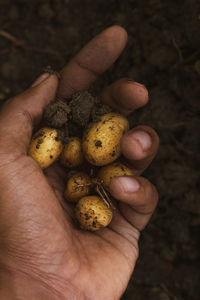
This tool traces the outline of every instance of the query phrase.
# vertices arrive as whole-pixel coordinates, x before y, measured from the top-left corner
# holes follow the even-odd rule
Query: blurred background
[[[200,190],[200,179],[199,175],[200,163],[200,6],[199,0],[170,0],[166,1],[158,0],[111,0],[107,1],[97,0],[47,0],[43,1],[15,0],[0,0],[0,103],[4,102],[7,98],[20,92],[29,86],[48,64],[59,71],[73,55],[87,42],[98,33],[107,27],[114,24],[122,25],[128,31],[129,39],[126,49],[117,61],[94,85],[92,89],[95,94],[108,84],[124,76],[132,78],[146,85],[150,94],[150,100],[147,106],[133,113],[130,118],[133,125],[144,124],[154,127],[161,139],[160,149],[156,159],[144,175],[150,179],[158,188],[160,199],[158,207],[150,223],[141,235],[140,246],[140,256],[133,276],[122,299],[127,300],[200,300],[200,294],[199,286],[200,280]]]

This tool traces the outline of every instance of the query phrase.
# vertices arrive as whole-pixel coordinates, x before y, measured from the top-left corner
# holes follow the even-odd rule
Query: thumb
[[[32,130],[35,124],[36,124],[40,121],[44,109],[55,97],[58,84],[58,79],[55,74],[51,74],[45,73],[38,78],[29,89],[22,93],[8,100],[3,106],[0,113],[0,153],[9,153],[26,154],[32,133]]]

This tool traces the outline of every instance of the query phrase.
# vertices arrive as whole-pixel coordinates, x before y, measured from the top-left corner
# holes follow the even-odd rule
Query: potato
[[[100,118],[102,121],[106,120],[111,119],[117,123],[122,129],[123,131],[127,132],[129,129],[129,123],[127,119],[123,116],[117,113],[113,112],[109,113],[108,113],[100,117]]]
[[[109,186],[112,178],[122,176],[128,176],[133,175],[133,171],[123,164],[118,162],[116,162],[101,168],[98,173],[98,177],[102,182],[103,187],[108,190],[109,190]]]
[[[68,168],[73,168],[78,166],[82,164],[84,160],[84,156],[83,156],[81,139],[77,137],[71,137],[73,138],[69,138],[69,142],[65,145],[61,154],[60,159],[61,164]]]
[[[35,133],[31,140],[28,152],[28,155],[32,157],[39,165],[42,169],[46,168],[52,164],[59,156],[62,151],[63,147],[63,144],[61,140],[59,140],[58,136],[58,132],[56,129],[50,128],[42,128],[37,132]]]
[[[112,114],[107,114],[101,117],[100,116],[100,121],[92,123],[89,127],[84,134],[83,139],[83,152],[86,159],[92,164],[98,166],[103,166],[113,162],[121,155],[120,148],[120,141],[122,136],[125,131],[125,126],[119,125],[118,124],[114,115]]]
[[[75,211],[75,215],[82,229],[93,231],[96,231],[103,227],[104,227],[108,226],[112,219],[112,212],[111,208],[107,206],[103,200],[98,196],[86,196],[80,199],[76,206]]]
[[[90,177],[86,174],[82,172],[78,172],[80,173],[76,173],[69,178],[67,182],[65,191],[64,192],[64,196],[67,200],[72,202],[76,202],[81,198],[89,194],[91,190],[92,184]]]

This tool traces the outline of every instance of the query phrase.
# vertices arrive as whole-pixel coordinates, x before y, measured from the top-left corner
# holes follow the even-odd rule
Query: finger
[[[109,228],[124,237],[132,243],[138,251],[138,242],[140,235],[140,231],[131,225],[120,212],[117,208],[113,212],[113,217],[111,223],[109,224]]]
[[[127,41],[127,33],[122,27],[118,26],[112,26],[105,30],[94,38],[73,58],[61,72],[61,79],[58,91],[58,96],[63,98],[67,98],[71,96],[75,92],[84,90],[88,89],[91,83],[95,81],[97,77],[112,65],[121,53],[125,46]]]
[[[146,225],[151,217],[157,204],[158,200],[158,194],[156,189],[147,179],[140,177],[133,177],[130,176],[126,177],[116,177],[112,179],[110,186],[110,192],[114,198],[120,201],[119,208],[122,214],[129,222],[132,225],[139,230],[143,230]]]
[[[144,85],[138,83],[128,78],[124,78],[119,80],[108,86],[100,93],[99,98],[103,102],[123,114],[126,115],[130,114],[132,111],[145,105],[148,101],[148,92]]]
[[[129,223],[116,208],[113,212],[112,220],[110,224],[109,223],[108,228],[103,228],[95,233],[95,234],[100,236],[105,240],[107,240],[110,244],[111,240],[112,242],[119,251],[124,253],[130,263],[133,262],[133,268],[138,257],[139,252],[138,245],[138,241],[140,236],[140,232]]]
[[[42,82],[40,78],[27,90],[21,94],[7,101],[3,107],[0,114],[0,129],[1,151],[3,146],[6,150],[6,152],[19,152],[25,154],[31,137],[33,126],[39,121],[42,116],[43,111],[46,106],[54,99],[56,92],[58,81],[56,75],[51,75],[46,73],[46,75],[42,74]]]
[[[124,135],[121,140],[121,150],[124,157],[128,160],[128,164],[132,167],[136,175],[137,174],[141,174],[147,167],[151,162],[155,156],[158,150],[159,144],[159,138],[157,134],[151,127],[145,126],[137,126]]]

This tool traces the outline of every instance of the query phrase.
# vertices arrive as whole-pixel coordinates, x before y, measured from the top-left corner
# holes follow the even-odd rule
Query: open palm
[[[36,81],[30,89],[10,100],[3,107],[0,116],[0,239],[0,265],[5,272],[0,272],[0,282],[9,281],[9,288],[2,291],[1,299],[47,299],[119,299],[126,288],[137,259],[139,232],[144,228],[151,216],[157,202],[157,192],[153,185],[147,180],[139,176],[155,156],[158,146],[158,138],[153,129],[145,126],[138,126],[124,136],[121,145],[123,154],[129,162],[129,166],[133,168],[135,175],[131,178],[113,178],[110,188],[110,192],[119,202],[112,221],[109,227],[94,233],[80,230],[74,222],[72,208],[63,197],[67,172],[56,162],[43,173],[35,161],[26,155],[32,132],[33,126],[38,123],[47,104],[54,99],[56,93],[63,98],[68,98],[75,92],[88,89],[91,83],[116,60],[126,44],[126,33],[121,27],[115,26],[109,28],[95,38],[76,55],[62,71],[62,76],[59,84],[56,75],[43,76]],[[104,89],[98,97],[122,113],[127,114],[146,103],[148,99],[148,94],[145,88],[141,85],[128,79],[121,79]],[[16,283],[18,287],[16,292]]]

